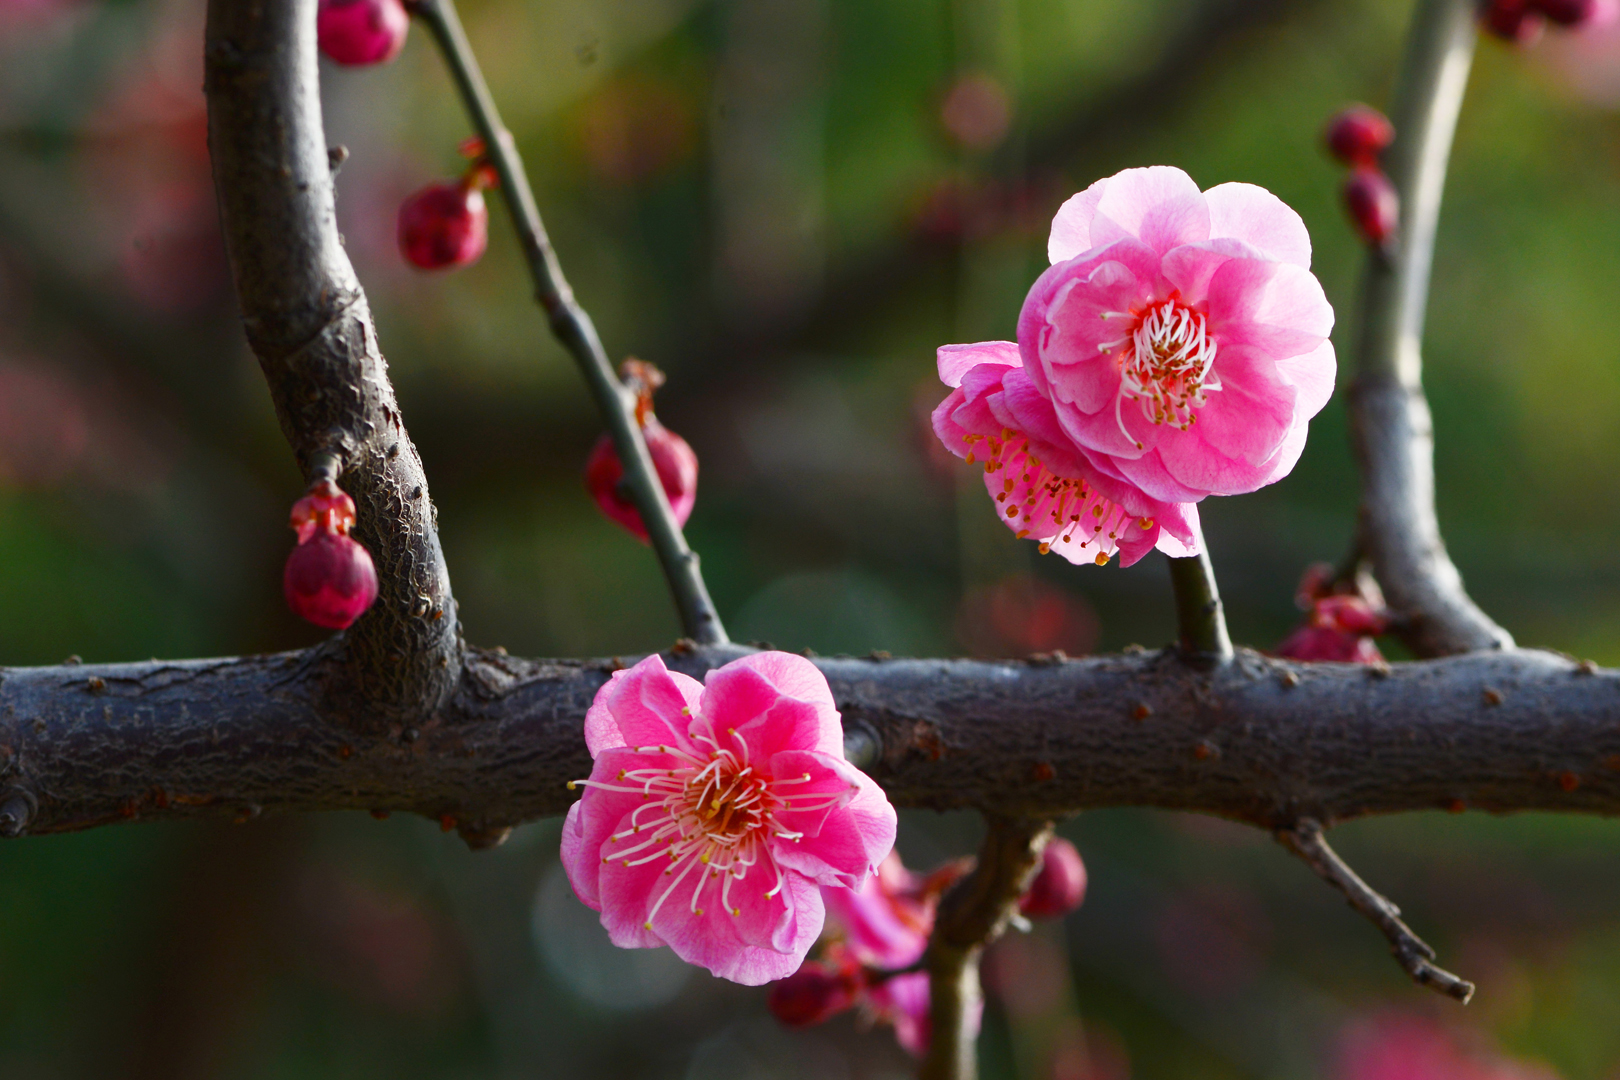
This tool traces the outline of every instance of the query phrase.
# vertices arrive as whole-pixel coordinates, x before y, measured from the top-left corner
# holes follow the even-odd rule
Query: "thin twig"
[[[1053,829],[1053,822],[987,815],[987,829],[975,870],[942,898],[925,961],[930,974],[930,1043],[919,1073],[919,1080],[973,1080],[977,1076],[976,1039],[967,1028],[967,1017],[983,1007],[978,965],[983,949],[1002,934],[1016,912],[1017,902],[1040,865],[1042,853]]]
[[[1229,662],[1234,654],[1212,565],[1200,526],[1194,525],[1201,554],[1192,557],[1168,559],[1170,576],[1176,605],[1180,648],[1183,658],[1199,667],[1210,668]]]
[[[482,138],[534,280],[537,299],[547,313],[554,334],[574,358],[603,415],[625,471],[625,480],[672,591],[686,635],[699,643],[717,644],[728,640],[700,572],[698,556],[689,548],[657,475],[635,416],[635,399],[616,376],[591,319],[575,299],[546,232],[511,133],[504,126],[461,25],[453,0],[413,0],[409,9],[425,23],[442,54],[474,126]]]
[[[1351,906],[1374,923],[1389,941],[1396,960],[1415,982],[1465,1004],[1473,995],[1476,985],[1432,964],[1437,954],[1400,919],[1400,908],[1365,883],[1326,842],[1321,824],[1313,819],[1302,819],[1291,828],[1277,830],[1276,836],[1283,845],[1306,862],[1317,874],[1344,894]]]
[[[1401,199],[1399,240],[1389,252],[1375,250],[1369,254],[1358,311],[1358,369],[1349,404],[1363,483],[1359,540],[1397,617],[1398,632],[1418,656],[1441,656],[1483,648],[1510,648],[1513,639],[1473,603],[1446,551],[1435,511],[1432,419],[1421,384],[1421,346],[1434,243],[1451,144],[1469,72],[1476,36],[1477,0],[1419,0],[1390,113],[1398,135],[1387,156],[1387,169]]]

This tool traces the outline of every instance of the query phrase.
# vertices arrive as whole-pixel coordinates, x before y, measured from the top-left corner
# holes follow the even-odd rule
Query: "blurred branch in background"
[[[699,569],[699,559],[686,542],[655,469],[638,421],[635,395],[618,381],[592,321],[574,297],[540,218],[535,200],[511,133],[504,127],[451,0],[413,0],[411,10],[429,27],[500,180],[500,185],[535,285],[537,299],[548,314],[554,334],[574,358],[604,418],[625,471],[625,480],[659,559],[688,637],[702,644],[723,644],[728,640]]]
[[[1433,420],[1422,387],[1421,347],[1436,232],[1452,140],[1468,79],[1477,33],[1478,4],[1473,0],[1420,0],[1416,7],[1391,113],[1397,135],[1388,155],[1388,171],[1401,197],[1401,228],[1393,253],[1375,249],[1368,257],[1357,316],[1358,369],[1349,397],[1355,443],[1363,479],[1358,545],[1368,559],[1396,618],[1396,630],[1418,656],[1444,656],[1474,649],[1511,647],[1513,638],[1471,601],[1441,539],[1435,505]]]

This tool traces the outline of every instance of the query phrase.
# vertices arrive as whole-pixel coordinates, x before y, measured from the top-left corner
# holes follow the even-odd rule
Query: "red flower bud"
[[[1366,105],[1357,104],[1344,109],[1331,119],[1325,133],[1325,139],[1330,153],[1344,164],[1353,166],[1374,165],[1380,153],[1391,144],[1395,134],[1393,126],[1383,113]]]
[[[652,413],[653,392],[665,382],[664,374],[652,364],[631,357],[620,368],[626,387],[637,396],[635,413],[655,468],[678,525],[684,525],[695,506],[698,460],[690,446],[678,435],[665,429]],[[621,483],[625,471],[610,435],[604,434],[592,450],[585,467],[585,486],[605,515],[645,542],[650,538],[630,495]]]
[[[1528,0],[1490,0],[1481,15],[1483,28],[1488,32],[1504,40],[1520,44],[1529,44],[1539,36],[1545,25],[1545,19],[1541,12],[1535,9]]]
[[[1550,22],[1566,27],[1578,27],[1592,19],[1598,10],[1598,0],[1531,0],[1531,6],[1540,11]]]
[[[678,524],[684,525],[695,504],[698,463],[695,453],[682,437],[667,430],[654,418],[649,418],[642,430],[657,473]],[[604,514],[643,541],[648,541],[648,535],[639,513],[628,493],[619,485],[625,471],[610,436],[604,434],[592,450],[585,468],[586,487]]]
[[[401,251],[407,261],[420,268],[432,270],[467,265],[477,260],[486,249],[488,215],[481,189],[482,178],[476,166],[467,179],[432,184],[408,198],[400,208],[398,220],[398,240]]]
[[[1053,837],[1044,848],[1042,865],[1020,902],[1020,911],[1028,917],[1052,919],[1064,917],[1081,905],[1087,889],[1087,874],[1079,853],[1072,843],[1060,837]]]
[[[284,573],[284,593],[292,611],[316,625],[332,629],[346,629],[375,601],[378,587],[373,561],[365,548],[348,536],[319,531],[293,549],[288,558]]]
[[[377,64],[393,59],[403,48],[409,28],[409,17],[401,0],[321,0],[317,18],[318,47],[331,59],[341,64],[353,66]]]
[[[1363,166],[1353,170],[1345,183],[1343,190],[1344,201],[1354,224],[1364,239],[1372,245],[1381,246],[1397,229],[1399,214],[1399,200],[1398,195],[1388,177],[1375,167]]]
[[[803,1027],[821,1023],[855,1005],[859,990],[859,968],[852,973],[843,973],[816,961],[806,961],[796,973],[772,984],[767,1000],[768,1009],[784,1024],[791,1027]]]

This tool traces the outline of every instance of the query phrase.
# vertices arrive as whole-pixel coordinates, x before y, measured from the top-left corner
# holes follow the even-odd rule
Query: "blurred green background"
[[[651,359],[670,374],[658,415],[696,447],[704,471],[690,534],[733,637],[825,652],[1002,655],[1160,645],[1173,634],[1162,559],[1102,570],[1042,558],[995,522],[978,483],[932,448],[922,420],[943,393],[931,373],[938,344],[1010,336],[1022,294],[1043,264],[1046,222],[1063,197],[1120,167],[1173,163],[1201,183],[1261,183],[1304,215],[1328,297],[1347,315],[1361,257],[1336,201],[1341,172],[1318,148],[1323,120],[1349,100],[1385,103],[1410,3],[1377,0],[468,0],[464,19],[531,172],[561,258],[613,355]],[[33,1078],[631,1078],[831,1080],[904,1076],[910,1066],[889,1035],[842,1019],[803,1034],[777,1028],[758,991],[729,986],[659,954],[613,951],[556,869],[557,822],[529,825],[497,852],[474,854],[427,822],[355,816],[220,826],[143,825],[0,845],[0,1075]],[[16,665],[287,649],[319,639],[283,609],[278,582],[298,480],[236,320],[207,170],[197,0],[0,0],[0,610],[0,662]],[[1466,1011],[1406,984],[1373,931],[1261,834],[1212,820],[1121,810],[1066,824],[1092,871],[1091,898],[1064,926],[1008,940],[987,963],[986,1076],[1024,1080],[1426,1080],[1432,1073],[1368,1072],[1345,1050],[1403,1025],[1476,1055],[1480,1076],[1620,1079],[1620,827],[1609,821],[1428,815],[1353,824],[1336,834],[1345,853],[1481,991]],[[1452,161],[1426,345],[1443,527],[1474,596],[1522,641],[1620,663],[1620,362],[1615,301],[1620,263],[1620,35],[1513,49],[1482,42]],[[413,189],[457,171],[467,124],[424,34],[415,31],[402,57],[381,70],[323,69],[329,140],[351,150],[339,179],[339,224],[370,298],[404,409],[428,468],[468,639],[528,655],[619,654],[666,646],[678,631],[650,553],[597,515],[578,473],[600,426],[568,358],[548,337],[497,203],[485,259],[450,276],[410,271],[394,249],[394,209]],[[1292,588],[1307,563],[1344,554],[1357,495],[1342,404],[1331,402],[1293,476],[1253,497],[1206,502],[1204,519],[1237,639],[1266,647],[1298,620]],[[972,816],[905,815],[900,849],[918,867],[971,849]]]

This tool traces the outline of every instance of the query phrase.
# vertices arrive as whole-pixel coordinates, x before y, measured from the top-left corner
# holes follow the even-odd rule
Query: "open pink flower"
[[[986,486],[1004,523],[1021,537],[1037,539],[1043,552],[1055,551],[1073,563],[1105,563],[1117,552],[1127,567],[1156,547],[1174,556],[1196,555],[1197,517],[1194,505],[1156,500],[1109,468],[1106,459],[1078,444],[1060,422],[1052,400],[1027,367],[1019,347],[1010,341],[944,346],[938,352],[939,378],[953,390],[933,413],[934,430],[947,449],[973,463],[983,460]]]
[[[759,985],[795,973],[823,927],[824,909],[818,885],[858,888],[893,847],[897,816],[879,787],[843,759],[841,722],[825,677],[807,659],[778,651],[747,656],[708,673],[705,683],[668,671],[657,654],[615,674],[599,691],[585,719],[586,740],[595,762],[584,796],[570,809],[562,832],[562,860],[577,896],[597,911],[614,944],[628,948],[668,945],[683,959],[740,984]]]
[[[1050,403],[1062,432],[1104,473],[1166,503],[1196,502],[1208,495],[1250,493],[1291,471],[1303,448],[1308,420],[1322,408],[1334,388],[1333,312],[1310,269],[1310,241],[1300,217],[1267,190],[1231,182],[1201,192],[1188,175],[1171,166],[1125,170],[1068,199],[1054,218],[1048,248],[1053,265],[1034,283],[1017,324],[1023,371],[1036,396]]]

